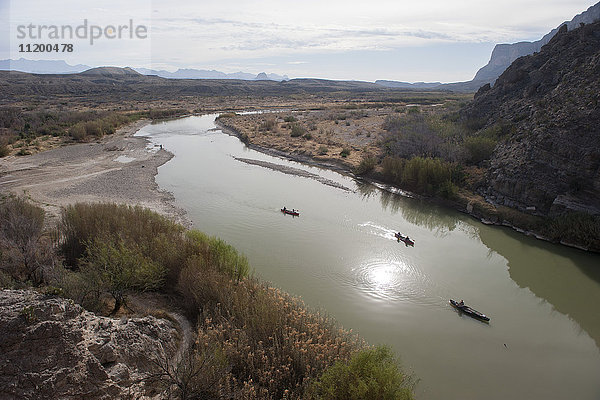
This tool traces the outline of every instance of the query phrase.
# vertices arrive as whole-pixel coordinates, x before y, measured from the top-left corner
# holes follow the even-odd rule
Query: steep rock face
[[[513,133],[498,145],[491,160],[487,175],[486,186],[482,188],[482,193],[493,202],[537,213],[554,215],[569,211],[582,211],[600,215],[600,21],[569,32],[565,26],[539,53],[517,59],[498,79],[493,88],[487,85],[479,90],[472,104],[463,111],[468,118],[480,119],[488,126],[500,122],[512,126]]]
[[[152,388],[146,387],[143,379],[152,367],[151,359],[157,355],[161,344],[169,350],[173,350],[178,335],[171,322],[151,317],[124,319],[119,320],[97,316],[62,298],[45,296],[34,291],[20,290],[1,290],[0,296],[0,398],[15,399],[27,398],[48,399],[80,398],[97,399],[160,397]]]
[[[480,69],[476,74],[473,81],[480,81],[492,83],[508,68],[513,61],[520,57],[533,54],[540,51],[542,47],[550,41],[555,35],[560,28],[555,28],[541,39],[534,42],[522,42],[511,44],[499,44],[495,46],[488,64]],[[580,27],[580,24],[589,24],[600,20],[600,3],[597,3],[584,12],[575,16],[571,21],[565,22],[560,26],[566,25],[569,31]]]

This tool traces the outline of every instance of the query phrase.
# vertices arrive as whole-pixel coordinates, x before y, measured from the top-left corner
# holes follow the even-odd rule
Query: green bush
[[[284,122],[290,123],[295,122],[298,120],[293,116],[285,116],[284,118]]]
[[[343,148],[341,152],[340,151],[340,156],[344,158],[346,158],[349,154],[350,156],[351,150],[352,149],[347,148]]]
[[[117,205],[112,203],[94,204],[78,203],[68,206],[63,210],[61,223],[59,229],[62,239],[62,250],[68,265],[77,266],[79,260],[85,255],[87,246],[95,237],[104,237],[114,241],[123,240],[126,245],[135,245],[153,258],[159,261],[170,269],[176,269],[178,264],[183,263],[185,241],[183,239],[183,227],[156,213],[138,206]]]
[[[462,174],[460,166],[454,163],[450,163],[436,158],[432,158],[414,157],[409,160],[393,157],[386,157],[382,163],[383,176],[386,181],[408,189],[421,194],[432,195],[440,195],[444,197],[451,197],[455,194],[457,189],[453,180],[456,179],[462,179]]]
[[[403,372],[398,362],[389,348],[380,346],[373,349],[363,350],[357,353],[347,362],[339,361],[324,372],[316,385],[317,398],[324,400],[412,400],[414,385],[412,378]]]
[[[355,172],[358,175],[362,175],[367,173],[373,170],[377,163],[377,159],[375,156],[371,155],[367,155],[361,160],[360,164],[356,167]]]
[[[87,282],[93,282],[96,290],[110,294],[115,300],[114,308],[111,314],[118,312],[122,305],[126,304],[126,292],[132,290],[141,292],[155,290],[163,286],[166,273],[164,266],[158,264],[145,256],[141,250],[130,245],[126,246],[122,240],[114,241],[100,236],[93,239],[87,246],[87,252],[80,269]]]
[[[328,152],[328,147],[323,145],[319,147],[318,152],[319,155],[326,155]]]
[[[86,130],[84,124],[85,123],[78,123],[69,128],[68,134],[75,140],[80,141],[84,140],[86,136]]]
[[[497,142],[496,140],[488,137],[472,136],[465,140],[464,144],[469,156],[468,161],[473,164],[478,164],[485,160],[489,159],[493,153],[496,146]]]

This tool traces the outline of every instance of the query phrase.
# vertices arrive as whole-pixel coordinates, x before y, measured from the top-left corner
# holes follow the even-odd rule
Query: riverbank
[[[383,190],[404,193],[410,197],[417,197],[438,205],[451,208],[468,215],[487,225],[492,225],[510,228],[520,233],[537,239],[586,251],[598,253],[599,249],[592,248],[581,243],[562,239],[556,240],[546,236],[540,231],[549,222],[545,219],[518,211],[504,206],[494,205],[488,202],[481,196],[465,189],[459,189],[454,198],[448,199],[437,197],[426,197],[414,194],[384,182],[380,173],[373,171],[365,175],[358,176],[354,173],[360,162],[361,158],[356,156],[350,158],[333,155],[319,155],[312,148],[316,145],[305,140],[309,147],[304,147],[301,140],[291,147],[283,142],[279,135],[262,135],[249,129],[242,128],[218,118],[215,123],[224,133],[238,137],[243,142],[250,148],[266,154],[313,166],[329,169],[375,185]],[[369,145],[362,150],[362,154],[375,153],[373,146]],[[344,143],[336,143],[337,147],[344,148]]]
[[[171,159],[173,155],[160,147],[153,147],[147,139],[133,136],[137,131],[149,124],[150,120],[141,120],[118,129],[115,133],[93,142],[67,145],[28,156],[11,156],[0,159],[0,193],[4,195],[13,194],[26,196],[46,211],[49,223],[59,218],[62,207],[78,202],[109,202],[143,206],[166,216],[185,225],[190,225],[185,217],[185,212],[175,206],[172,194],[160,190],[154,179],[159,167]]]

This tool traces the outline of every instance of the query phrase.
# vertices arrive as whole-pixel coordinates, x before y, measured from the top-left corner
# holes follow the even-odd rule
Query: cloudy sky
[[[72,64],[129,66],[173,70],[180,68],[214,69],[225,72],[276,73],[296,77],[367,80],[436,81],[449,82],[469,80],[481,66],[486,64],[496,43],[537,40],[561,23],[596,3],[592,0],[410,0],[372,0],[368,1],[338,0],[229,0],[207,1],[153,0],[55,0],[0,0],[0,58],[62,59]],[[73,52],[25,53],[20,45],[74,43]],[[68,37],[69,28],[81,27],[87,19],[87,26],[79,30],[80,36],[87,31],[87,38]],[[147,28],[149,34],[130,37],[129,30],[140,26]],[[49,37],[52,25],[58,28],[60,37]],[[101,29],[103,34],[90,44],[91,34],[99,35]],[[118,26],[123,27],[118,38]]]

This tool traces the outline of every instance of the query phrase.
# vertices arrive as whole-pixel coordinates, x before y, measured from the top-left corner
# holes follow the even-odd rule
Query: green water
[[[161,189],[174,193],[177,205],[185,209],[196,228],[224,239],[246,254],[258,275],[336,318],[344,327],[352,329],[370,342],[391,345],[420,380],[417,390],[418,399],[562,399],[599,400],[600,396],[600,256],[537,241],[502,228],[486,226],[462,214],[391,193],[338,174],[271,157],[246,148],[239,140],[214,129],[214,115],[187,118],[144,127],[139,133],[174,153],[176,157],[160,168],[156,179]],[[348,186],[350,192],[328,186],[308,178],[293,176],[235,160],[233,156],[261,160],[301,168]],[[448,298],[461,299],[491,317],[489,325],[460,314],[448,305]],[[417,243],[412,249],[392,238],[396,230],[409,235]],[[301,210],[299,219],[284,215],[278,210],[284,206]]]

